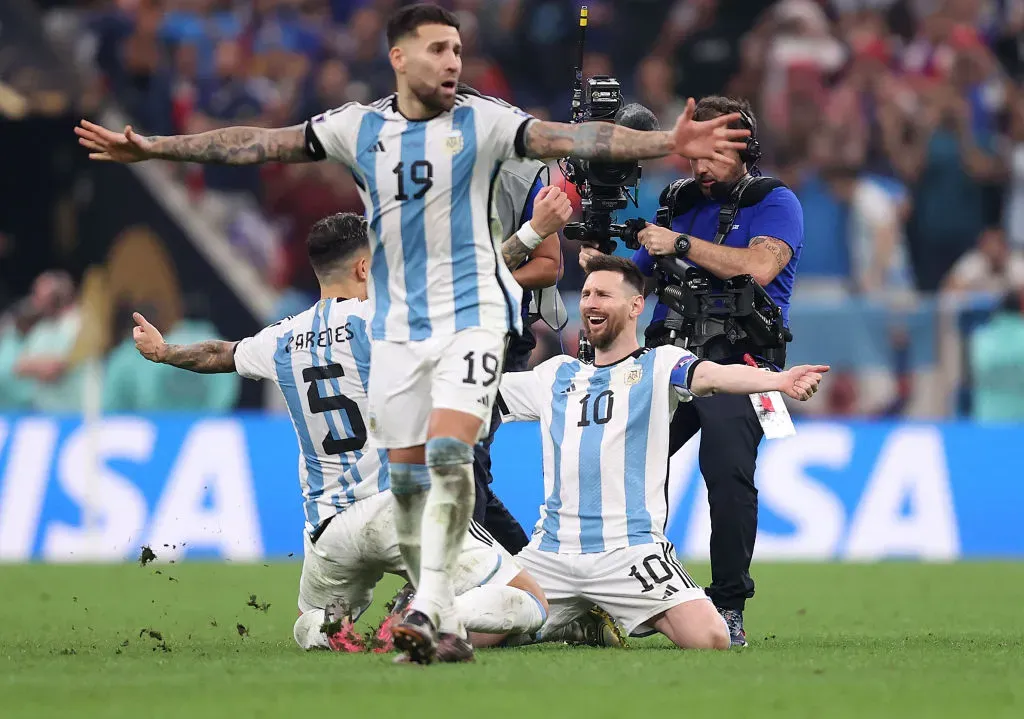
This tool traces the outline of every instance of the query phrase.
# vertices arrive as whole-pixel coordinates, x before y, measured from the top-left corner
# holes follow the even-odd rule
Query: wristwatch
[[[675,253],[680,256],[686,256],[690,249],[691,244],[687,234],[679,234],[675,240]]]

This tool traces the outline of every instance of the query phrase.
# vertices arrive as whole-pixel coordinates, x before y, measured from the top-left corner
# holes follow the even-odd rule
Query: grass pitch
[[[1020,717],[1024,716],[1024,564],[756,565],[758,592],[747,611],[749,650],[724,653],[681,652],[659,638],[633,641],[631,650],[583,649],[552,645],[480,652],[475,666],[392,667],[389,656],[299,652],[291,637],[299,563],[247,565],[195,563],[105,566],[0,566],[0,717],[250,718],[255,717],[506,717],[548,719],[592,717]],[[398,582],[386,581],[365,624],[375,620]],[[698,580],[708,580],[708,567],[689,567]]]

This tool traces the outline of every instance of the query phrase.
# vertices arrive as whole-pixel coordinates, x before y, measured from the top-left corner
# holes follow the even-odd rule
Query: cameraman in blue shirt
[[[674,207],[669,228],[649,224],[637,234],[642,246],[632,258],[645,274],[653,275],[657,256],[674,256],[711,274],[711,291],[722,291],[724,279],[750,274],[780,308],[784,325],[788,327],[790,298],[803,242],[803,212],[795,193],[773,178],[753,178],[761,151],[756,138],[756,123],[748,102],[712,95],[697,103],[693,119],[701,121],[740,111],[740,125],[752,131],[745,151],[731,154],[727,161],[690,161],[694,181],[673,183],[662,196]],[[757,492],[754,482],[757,449],[764,432],[749,397],[722,394],[696,399],[679,406],[672,423],[670,453],[674,453],[701,429],[699,464],[707,485],[712,533],[710,548],[713,581],[706,591],[728,624],[734,647],[746,645],[742,614],[746,600],[754,595],[754,584],[749,573],[757,526]],[[648,347],[666,342],[663,324],[669,309],[659,301],[646,334]],[[761,366],[779,369],[784,360],[749,352]],[[720,209],[729,202],[736,208],[728,227],[721,224]],[[743,363],[748,353],[740,351],[733,356],[712,358],[719,363]],[[579,259],[583,266],[597,250],[584,248]]]

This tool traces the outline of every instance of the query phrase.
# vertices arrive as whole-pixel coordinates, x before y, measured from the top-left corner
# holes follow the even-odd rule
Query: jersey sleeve
[[[668,365],[669,382],[681,401],[689,401],[693,396],[690,389],[695,369],[703,361],[687,350],[670,345],[666,345],[656,348],[660,355],[659,359]]]
[[[503,421],[530,421],[539,419],[542,396],[542,382],[536,370],[506,373],[502,376],[497,398],[497,405]]]
[[[799,201],[793,192],[787,188],[775,188],[757,206],[757,211],[751,219],[750,230],[750,237],[766,236],[780,240],[789,245],[795,255],[803,245],[804,235],[803,212]]]
[[[277,341],[272,326],[265,329],[253,336],[243,339],[236,343],[234,350],[234,359],[236,372],[243,377],[251,379],[276,379],[276,371],[274,358],[277,348]]]
[[[305,129],[306,151],[313,160],[331,159],[351,167],[355,165],[355,158],[357,154],[356,141],[359,132],[360,120],[364,111],[358,103],[350,103],[313,117],[306,122]]]
[[[512,159],[522,158],[526,156],[525,141],[525,131],[527,126],[534,118],[517,108],[500,101],[491,99],[482,99],[475,102],[473,106],[478,113],[478,129],[479,137],[485,137],[489,140],[488,144],[494,152],[494,160],[499,162]]]

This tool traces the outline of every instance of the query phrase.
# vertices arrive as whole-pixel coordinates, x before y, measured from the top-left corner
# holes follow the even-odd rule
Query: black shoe
[[[717,608],[719,613],[725,621],[729,631],[732,648],[738,648],[748,646],[745,636],[743,620],[743,614],[741,610]]]
[[[474,661],[474,650],[470,642],[466,639],[458,635],[449,633],[441,633],[436,655],[438,661],[445,663],[465,663]]]
[[[438,642],[436,628],[428,616],[418,611],[410,611],[403,620],[392,629],[395,648],[406,653],[410,661],[419,664],[426,665],[432,663],[437,655]]]

